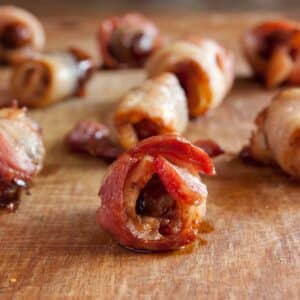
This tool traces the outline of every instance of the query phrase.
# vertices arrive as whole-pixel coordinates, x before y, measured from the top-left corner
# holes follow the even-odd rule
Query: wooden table
[[[162,15],[156,14],[152,16],[166,33],[175,36],[188,32],[214,37],[237,54],[237,77],[234,87],[222,106],[206,116],[190,123],[186,137],[192,140],[202,137],[210,137],[220,143],[230,154],[215,160],[218,176],[211,178],[203,178],[209,189],[208,210],[208,222],[213,225],[214,231],[186,250],[167,254],[139,254],[123,249],[96,225],[95,212],[99,204],[97,193],[107,165],[96,159],[68,153],[63,144],[64,134],[80,119],[93,118],[109,123],[117,98],[126,91],[144,80],[145,74],[141,71],[100,72],[90,82],[87,100],[73,99],[46,109],[32,111],[31,115],[43,128],[47,152],[44,170],[36,179],[30,196],[23,195],[19,209],[14,213],[0,215],[0,299],[196,299],[300,299],[300,186],[277,169],[246,164],[234,156],[247,142],[256,114],[268,104],[273,93],[265,90],[246,76],[249,71],[240,54],[239,43],[240,34],[247,26],[272,15],[242,14],[216,14]],[[62,18],[43,18],[47,32],[49,49],[63,48],[69,45],[78,45],[96,54],[94,34],[99,18],[94,17]]]

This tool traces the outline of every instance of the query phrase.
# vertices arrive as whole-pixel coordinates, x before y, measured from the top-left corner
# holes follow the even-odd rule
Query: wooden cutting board
[[[116,100],[126,91],[144,80],[145,74],[141,71],[100,72],[89,84],[87,100],[73,99],[46,109],[32,111],[30,115],[42,125],[47,152],[44,170],[36,179],[30,196],[23,195],[19,209],[14,213],[0,215],[0,299],[202,299],[295,299],[300,297],[300,185],[277,169],[246,164],[234,156],[247,142],[256,114],[268,104],[273,93],[265,90],[246,76],[248,71],[239,49],[240,34],[248,26],[271,15],[243,14],[203,14],[175,15],[151,14],[165,32],[173,36],[189,32],[214,37],[237,54],[237,79],[231,92],[221,107],[202,118],[190,123],[186,135],[190,140],[207,137],[218,141],[230,154],[215,161],[218,175],[213,178],[202,178],[208,186],[209,193],[207,221],[214,229],[210,234],[203,234],[202,239],[186,250],[164,254],[139,254],[123,249],[96,225],[95,212],[100,203],[97,194],[107,164],[93,158],[68,153],[63,143],[63,136],[79,120],[88,118],[110,123]],[[78,45],[96,54],[94,32],[100,18],[93,17],[61,18],[43,18],[47,32],[49,49],[63,48],[69,45]]]

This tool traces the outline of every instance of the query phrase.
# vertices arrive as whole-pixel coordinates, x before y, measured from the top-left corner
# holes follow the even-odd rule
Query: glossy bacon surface
[[[122,245],[127,247],[141,250],[158,251],[177,249],[195,240],[200,222],[205,214],[207,193],[206,187],[200,179],[199,172],[210,175],[214,174],[214,167],[208,155],[203,151],[177,135],[154,136],[141,142],[134,148],[121,156],[110,168],[104,180],[99,193],[101,200],[101,205],[97,212],[97,222]]]
[[[300,24],[286,20],[271,20],[257,25],[245,32],[243,39],[243,45],[246,56],[255,74],[264,82],[267,87],[271,88],[285,83],[292,84],[300,84]]]
[[[0,202],[6,205],[11,200],[12,196],[18,192],[18,187],[26,187],[31,181],[33,176],[37,174],[41,169],[45,152],[39,129],[36,123],[35,123],[26,116],[25,110],[16,108],[8,108],[0,110]]]
[[[77,152],[83,152],[87,153],[92,156],[94,156],[107,161],[112,161],[116,159],[121,153],[121,149],[111,141],[109,129],[103,124],[99,123],[95,121],[81,121],[67,134],[66,138],[66,142],[68,146],[72,151]]]
[[[98,41],[103,61],[103,68],[114,69],[136,67],[142,67],[149,56],[161,46],[161,38],[158,29],[155,24],[140,14],[136,13],[128,13],[124,15],[108,18],[101,23],[98,33]]]
[[[31,179],[32,176],[39,172],[42,167],[42,162],[45,152],[38,126],[26,116],[26,112],[22,109],[12,108],[8,108],[0,110],[0,176],[2,181],[15,181],[22,180],[26,181]]]

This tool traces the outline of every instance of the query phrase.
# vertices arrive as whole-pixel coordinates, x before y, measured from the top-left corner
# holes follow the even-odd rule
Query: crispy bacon
[[[8,108],[0,110],[0,201],[6,205],[14,194],[18,193],[18,187],[26,187],[31,181],[34,175],[36,175],[41,169],[45,151],[37,124],[28,118],[24,109],[12,108]]]
[[[87,153],[92,156],[100,158],[106,161],[112,161],[116,159],[121,153],[121,149],[111,141],[109,129],[104,125],[95,121],[81,121],[67,134],[66,138],[66,142],[69,147],[72,151],[79,152],[83,152]]]
[[[154,23],[147,19],[143,15],[136,13],[129,13],[122,16],[111,17],[102,22],[98,33],[98,41],[103,61],[103,68],[113,69],[135,67],[142,67],[147,59],[154,51],[160,47],[161,43],[161,39],[158,28],[156,27]]]
[[[300,24],[298,23],[285,20],[272,20],[256,25],[245,33],[243,39],[243,45],[246,56],[255,74],[264,82],[267,87],[271,88],[284,83],[293,84],[300,84]]]
[[[234,62],[233,55],[213,40],[190,36],[174,42],[163,47],[151,56],[147,62],[146,67],[148,73],[151,78],[165,72],[170,72],[176,75],[182,87],[185,91],[187,97],[189,109],[189,113],[191,117],[196,117],[203,114],[219,105],[223,100],[230,89],[234,79]]]
[[[207,188],[200,179],[199,172],[209,175],[214,175],[214,167],[209,157],[204,151],[178,136],[174,135],[164,135],[149,138],[139,143],[136,147],[125,153],[112,165],[103,181],[99,194],[101,198],[101,205],[97,212],[97,221],[104,229],[111,233],[116,240],[125,247],[142,250],[159,251],[177,249],[195,240],[197,236],[197,231],[206,209]]]
[[[218,144],[213,141],[209,139],[201,139],[194,142],[194,146],[195,145],[205,151],[211,158],[216,157],[225,153],[225,152]]]
[[[0,6],[0,61],[9,64],[16,64],[28,58],[33,56],[44,48],[45,40],[45,34],[42,25],[37,18],[27,11],[18,7],[6,5]]]

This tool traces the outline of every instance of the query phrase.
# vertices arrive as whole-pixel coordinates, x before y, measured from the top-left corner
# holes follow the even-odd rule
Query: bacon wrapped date
[[[27,11],[18,7],[5,5],[6,6],[0,6],[0,61],[4,63],[15,64],[35,55],[39,51],[43,50],[45,42],[45,34],[42,25],[37,18]]]
[[[155,76],[164,72],[172,72],[177,76],[182,86],[186,93],[188,101],[189,113],[192,118],[203,114],[219,105],[222,101],[231,87],[234,79],[234,68],[233,55],[218,44],[212,40],[193,37],[189,37],[183,40],[176,41],[162,48],[152,55],[147,62],[146,68],[150,77]]]
[[[120,148],[111,141],[110,136],[110,132],[108,128],[103,124],[99,123],[95,121],[81,121],[67,134],[66,138],[66,142],[68,146],[72,151],[77,152],[84,152],[92,156],[94,156],[109,162],[115,160],[122,152]]]
[[[28,118],[24,109],[11,108],[0,109],[0,207],[8,207],[13,201],[14,197],[18,194],[21,187],[25,187],[31,182],[34,175],[35,175],[41,170],[45,151],[38,126],[37,124]]]
[[[165,73],[146,81],[139,87],[131,91],[122,98],[115,114],[115,126],[117,130],[121,144],[125,149],[129,149],[135,145],[138,141],[154,135],[173,133],[182,133],[186,128],[188,120],[188,116],[186,98],[184,92],[175,76],[170,73]]]
[[[295,84],[300,84],[300,25],[299,23],[282,20],[274,20],[261,23],[246,31],[243,37],[243,45],[245,54],[256,76],[263,81],[268,88],[274,87],[284,83]]]
[[[214,166],[208,155],[204,151],[178,136],[174,135],[163,135],[149,138],[141,142],[135,147],[118,158],[108,171],[100,190],[101,205],[97,212],[98,223],[107,231],[122,245],[126,247],[141,250],[160,251],[176,249],[188,244],[196,239],[200,223],[206,211],[207,190],[200,177],[199,172],[209,175],[214,175]]]
[[[12,89],[16,97],[22,105],[33,107],[43,107],[61,101],[67,97],[76,96],[84,96],[84,89],[87,82],[92,75],[95,69],[90,56],[83,51],[72,47],[69,51],[61,52],[55,52],[47,54],[43,54],[31,59],[25,61],[14,68],[11,80]]]
[[[286,172],[294,177],[300,179],[300,89],[289,89],[278,94],[274,99],[270,106],[263,111],[257,118],[257,128],[251,138],[249,146],[246,148],[249,156],[258,161],[267,164],[277,164]]]
[[[147,19],[143,15],[136,13],[129,13],[122,16],[109,18],[103,21],[98,32],[98,41],[103,61],[103,67],[110,69],[142,67],[149,56],[161,46],[161,40],[158,28],[156,27],[154,23]]]

